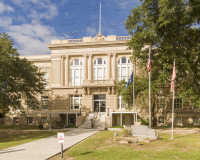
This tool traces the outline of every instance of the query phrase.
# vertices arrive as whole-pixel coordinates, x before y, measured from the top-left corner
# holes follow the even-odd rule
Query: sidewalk
[[[0,160],[7,160],[5,159],[14,160],[44,160],[49,158],[61,152],[61,144],[58,144],[57,139],[57,135],[56,135],[54,136],[53,136],[45,138],[31,142],[20,145],[13,147],[1,150],[0,151]],[[64,150],[89,137],[98,132],[98,130],[92,129],[75,129],[71,131],[65,133],[65,142],[63,145],[63,150]]]

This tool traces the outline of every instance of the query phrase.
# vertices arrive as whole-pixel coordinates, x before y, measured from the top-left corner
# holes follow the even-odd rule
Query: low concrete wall
[[[132,126],[134,125],[131,126],[132,131],[132,135],[135,136],[145,136],[152,137],[156,137],[156,129],[151,129],[147,127],[149,126],[139,125]]]

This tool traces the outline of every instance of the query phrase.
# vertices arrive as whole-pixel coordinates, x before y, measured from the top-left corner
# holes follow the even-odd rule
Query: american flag
[[[173,71],[172,75],[171,88],[171,92],[173,92],[174,85],[174,81],[176,77],[175,65],[175,61],[174,60]]]
[[[149,56],[147,66],[148,72],[148,76],[149,74],[149,73],[151,70],[151,49],[149,47]]]

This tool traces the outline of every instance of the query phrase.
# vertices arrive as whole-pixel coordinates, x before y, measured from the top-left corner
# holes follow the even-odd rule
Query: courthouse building
[[[49,83],[46,87],[43,95],[40,96],[41,105],[39,110],[33,111],[29,108],[27,104],[22,100],[25,107],[27,117],[19,117],[17,112],[12,116],[8,114],[5,119],[5,124],[10,125],[35,125],[41,122],[48,127],[51,125],[52,127],[76,125],[81,126],[88,115],[98,111],[103,117],[102,121],[108,126],[130,125],[134,125],[134,116],[146,119],[148,116],[148,111],[142,110],[138,107],[134,113],[133,109],[129,111],[125,109],[126,105],[123,101],[121,96],[118,96],[116,92],[116,83],[124,79],[127,81],[133,71],[135,75],[145,74],[139,72],[136,67],[136,64],[130,63],[131,50],[127,50],[127,43],[131,38],[131,36],[120,36],[112,35],[105,37],[100,33],[94,37],[84,37],[81,39],[59,40],[53,40],[47,46],[51,51],[51,55],[24,56],[30,61],[40,68],[40,72],[46,72],[45,78]],[[199,125],[199,113],[198,109],[193,107],[189,104],[183,105],[181,98],[175,98],[175,125]],[[171,122],[171,98],[168,94],[160,92],[157,97],[158,101],[156,103],[157,107],[156,120],[155,125],[169,125]]]

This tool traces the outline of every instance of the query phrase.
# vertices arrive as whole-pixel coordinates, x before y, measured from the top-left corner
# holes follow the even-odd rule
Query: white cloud
[[[14,40],[15,46],[18,50],[19,54],[23,56],[28,55],[40,55],[49,54],[52,52],[48,49],[47,44],[50,44],[52,39],[66,39],[70,37],[68,35],[58,36],[48,36],[56,33],[53,27],[51,27],[39,24],[37,21],[32,21],[32,23],[31,24],[15,25],[8,27],[7,32],[10,37]]]
[[[0,14],[4,13],[5,11],[10,12],[14,12],[14,9],[9,5],[3,4],[5,3],[0,2]]]
[[[86,30],[86,35],[92,36],[96,36],[98,34],[97,29],[93,29],[93,28],[88,27],[86,28],[87,32]]]
[[[10,17],[4,16],[2,17],[0,17],[0,26],[6,27],[12,24],[12,21]]]

